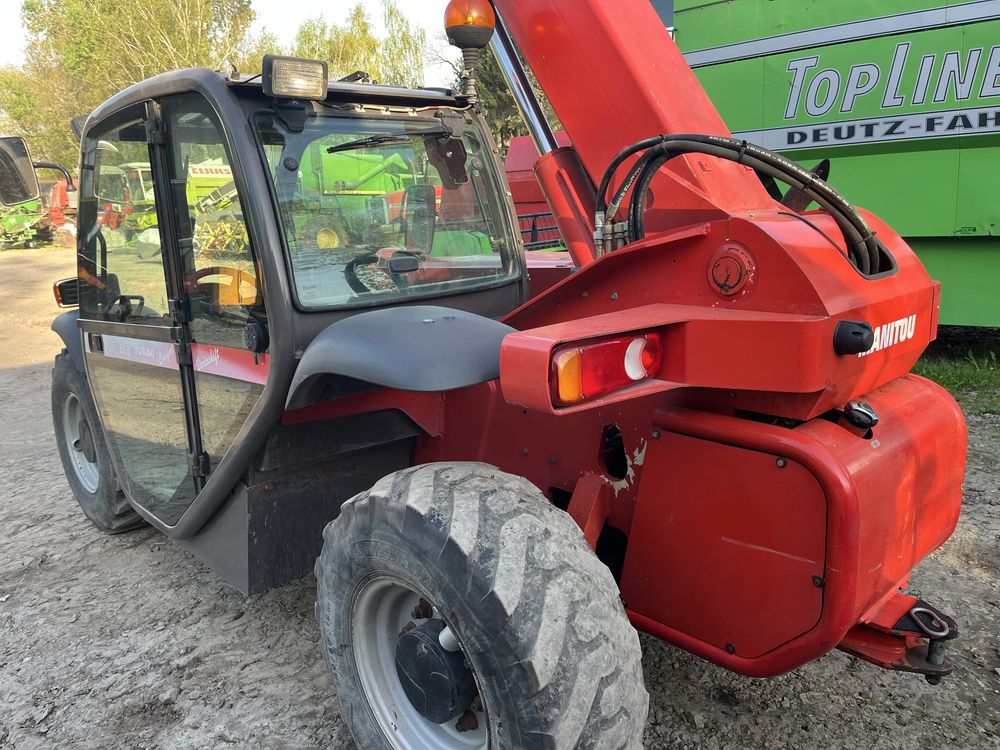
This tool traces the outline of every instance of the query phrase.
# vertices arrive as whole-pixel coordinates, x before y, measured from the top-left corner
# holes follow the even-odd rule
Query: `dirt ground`
[[[73,274],[73,257],[65,250],[0,251],[0,747],[59,748],[353,747],[322,664],[313,614],[314,580],[310,578],[249,599],[226,587],[201,564],[152,530],[108,538],[90,527],[79,512],[62,473],[53,438],[49,402],[50,367],[60,343],[48,326],[56,310],[50,292],[52,280]],[[647,747],[761,748],[906,748],[1000,748],[1000,416],[970,417],[970,458],[963,515],[954,537],[916,571],[912,588],[958,619],[963,634],[953,652],[957,673],[937,688],[914,676],[883,671],[836,652],[787,675],[765,681],[738,677],[649,637],[643,637],[645,678],[652,702],[645,736]]]

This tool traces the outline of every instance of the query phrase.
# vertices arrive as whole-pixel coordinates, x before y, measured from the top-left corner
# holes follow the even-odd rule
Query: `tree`
[[[343,25],[327,24],[322,17],[307,20],[299,27],[292,50],[292,55],[325,60],[329,65],[331,78],[343,77],[360,69],[368,73],[379,83],[411,87],[422,86],[427,42],[425,32],[405,17],[393,0],[382,0],[384,26],[388,30],[385,38],[376,37],[370,20],[360,4],[353,7]]]
[[[27,33],[26,56],[24,66],[0,68],[0,130],[26,137],[35,158],[76,165],[78,146],[68,126],[71,118],[89,112],[107,98],[131,84],[166,70],[196,66],[257,73],[264,53],[287,53],[272,34],[249,35],[255,15],[250,0],[23,0],[22,17]],[[328,60],[333,79],[363,68],[379,82],[411,86],[422,85],[426,41],[424,31],[406,19],[392,0],[383,0],[383,16],[388,32],[384,38],[377,36],[360,3],[354,7],[342,25],[328,24],[321,18],[309,20],[301,25],[290,53]]]
[[[502,154],[505,155],[511,139],[515,137],[528,135],[527,127],[505,80],[499,64],[492,50],[488,48],[483,53],[476,71],[476,86],[480,101],[480,107]],[[532,87],[541,104],[547,119],[554,129],[559,129],[560,125],[556,116],[535,77],[529,70],[528,75]],[[462,91],[464,86],[459,64],[448,61],[455,68],[455,79],[453,87]]]
[[[219,67],[239,53],[254,17],[249,0],[24,0],[21,16],[27,31],[26,58],[23,67],[0,69],[0,124],[6,132],[26,135],[35,157],[75,164],[77,145],[67,125],[72,117],[89,112],[107,97],[137,81],[169,69],[193,66]]]

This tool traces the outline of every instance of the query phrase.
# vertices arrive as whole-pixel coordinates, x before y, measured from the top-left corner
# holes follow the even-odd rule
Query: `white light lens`
[[[327,92],[327,74],[326,63],[321,61],[292,58],[280,58],[276,57],[271,60],[269,92],[265,92],[272,96],[316,100],[325,99]]]
[[[645,337],[640,337],[632,340],[627,347],[624,359],[624,366],[626,374],[635,382],[644,378],[649,374],[646,369],[643,362],[643,354],[647,341]]]

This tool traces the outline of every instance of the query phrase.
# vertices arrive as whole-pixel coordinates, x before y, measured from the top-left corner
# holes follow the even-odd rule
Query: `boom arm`
[[[533,0],[529,3],[512,0],[494,0],[499,22],[513,38],[540,83],[595,185],[599,183],[604,170],[622,147],[657,134],[695,133],[729,136],[729,131],[649,2],[613,2],[609,0]],[[703,212],[704,217],[775,208],[775,204],[753,172],[740,165],[695,155],[675,159],[668,168],[669,178],[660,177],[654,191],[654,208]]]

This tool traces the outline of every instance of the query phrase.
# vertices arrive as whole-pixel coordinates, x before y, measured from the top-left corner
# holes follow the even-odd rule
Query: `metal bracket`
[[[155,145],[162,145],[166,143],[166,133],[167,129],[165,121],[161,118],[157,117],[152,117],[145,120],[146,137],[147,143]]]
[[[169,311],[175,325],[181,325],[190,321],[189,305],[187,299],[171,299],[168,301]]]
[[[174,344],[177,362],[181,366],[187,366],[193,364],[192,352],[190,343],[185,341],[179,341]]]
[[[188,459],[190,472],[193,477],[207,477],[210,472],[210,456],[205,452],[194,454],[189,454]]]

